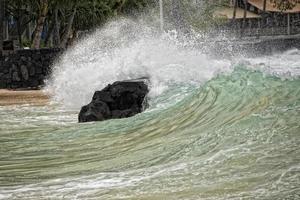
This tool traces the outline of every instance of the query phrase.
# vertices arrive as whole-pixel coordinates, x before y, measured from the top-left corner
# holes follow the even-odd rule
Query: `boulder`
[[[116,82],[106,87],[100,91],[96,91],[93,96],[92,100],[89,104],[82,107],[78,118],[80,123],[84,122],[97,121],[101,121],[111,119],[121,118],[125,118],[133,116],[141,112],[148,106],[146,96],[149,91],[148,87],[146,83],[145,79],[138,79],[136,80],[126,81],[122,81]]]

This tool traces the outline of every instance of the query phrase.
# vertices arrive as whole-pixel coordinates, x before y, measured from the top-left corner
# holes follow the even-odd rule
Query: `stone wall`
[[[12,54],[8,55],[0,56],[0,89],[17,89],[21,88],[25,89],[28,88],[35,89],[40,87],[44,85],[44,81],[51,72],[51,66],[53,63],[54,59],[60,55],[62,51],[61,49],[40,49],[38,50],[19,50]]]

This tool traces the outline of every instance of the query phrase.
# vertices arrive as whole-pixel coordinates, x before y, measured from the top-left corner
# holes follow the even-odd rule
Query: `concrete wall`
[[[286,51],[295,48],[300,49],[300,37],[293,37],[295,38],[289,37],[291,38],[278,38],[262,40],[257,39],[249,40],[226,41],[214,42],[210,45],[205,44],[210,48],[205,52],[218,58],[230,58],[240,56],[251,57],[255,57],[269,55]]]
[[[60,49],[42,49],[38,50],[20,50],[12,54],[8,55],[0,56],[0,89],[4,89],[31,88],[38,88],[44,85],[44,81],[47,76],[51,73],[51,66],[55,58],[61,54],[62,50]]]

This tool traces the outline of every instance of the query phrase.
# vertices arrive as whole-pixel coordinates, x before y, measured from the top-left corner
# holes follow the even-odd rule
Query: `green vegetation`
[[[9,17],[12,17],[16,26],[13,30],[9,30],[10,33],[18,36],[18,39],[21,46],[24,44],[29,45],[30,43],[31,48],[39,48],[42,46],[65,47],[69,39],[72,35],[76,35],[78,31],[90,30],[102,24],[110,18],[120,15],[130,15],[147,7],[153,6],[155,1],[150,0],[5,0],[6,20],[8,21]]]
[[[6,14],[4,18],[4,26],[0,27],[0,40],[3,38],[2,32],[8,33],[11,39],[18,40],[21,47],[25,46],[33,48],[48,47],[66,47],[71,38],[80,32],[93,29],[103,24],[108,20],[114,17],[122,15],[132,15],[147,8],[157,5],[158,0],[0,0],[0,4],[4,2]],[[174,27],[183,27],[190,26],[196,30],[206,31],[215,25],[222,24],[227,20],[214,17],[215,10],[221,7],[226,7],[230,5],[230,0],[220,0],[216,1],[206,0],[199,1],[191,0],[164,0],[164,6],[166,23],[166,28],[171,29]],[[300,0],[271,0],[273,6],[283,11],[294,8]],[[1,11],[0,19],[3,17]]]
[[[271,0],[271,3],[273,3],[274,7],[278,8],[279,10],[284,11],[292,9],[296,6],[296,4],[300,3],[300,0]]]

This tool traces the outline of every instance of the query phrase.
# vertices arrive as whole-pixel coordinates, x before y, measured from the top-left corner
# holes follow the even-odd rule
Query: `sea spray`
[[[56,64],[53,76],[46,88],[53,91],[55,99],[61,103],[43,107],[21,106],[0,108],[1,113],[0,118],[0,199],[187,199],[221,200],[228,199],[300,199],[299,183],[300,177],[300,136],[300,90],[299,69],[300,51],[295,49],[279,54],[250,58],[237,55],[233,59],[223,60],[213,59],[192,47],[192,40],[182,45],[182,39],[177,40],[176,32],[159,35],[152,27],[137,24],[129,20],[113,22],[80,42],[74,48],[67,51],[60,61]],[[94,91],[116,80],[135,78],[140,76],[147,76],[151,77],[152,91],[149,110],[132,118],[85,124],[77,124],[77,111],[69,111],[87,102]]]
[[[171,32],[162,34],[155,28],[142,23],[126,19],[111,22],[101,29],[81,41],[66,52],[54,67],[53,74],[47,85],[47,90],[54,94],[54,100],[60,102],[66,107],[78,109],[82,105],[87,103],[95,90],[101,89],[108,84],[118,80],[136,79],[142,77],[149,77],[151,84],[150,96],[156,96],[162,93],[170,84],[177,83],[195,84],[198,85],[210,79],[220,72],[230,72],[232,68],[229,60],[217,60],[209,58],[209,56],[194,48],[189,48],[187,44],[191,44],[192,41],[177,40],[176,32],[172,31]]]
[[[270,56],[264,56],[253,58],[249,58],[237,54],[231,58],[223,59],[219,59],[204,53],[214,45],[213,38],[207,39],[205,35],[192,31],[187,36],[179,36],[176,31],[168,31],[162,34],[155,26],[151,26],[141,20],[135,21],[128,19],[121,19],[111,22],[80,41],[74,46],[66,51],[62,57],[55,64],[52,75],[47,82],[46,90],[53,94],[53,100],[60,103],[68,109],[78,109],[89,101],[94,91],[102,89],[108,84],[118,80],[123,80],[134,79],[142,77],[150,77],[151,86],[150,97],[155,97],[165,91],[170,85],[179,83],[190,84],[199,86],[217,75],[221,73],[230,73],[237,66],[243,66],[253,70],[259,70],[265,73],[279,76],[287,78],[298,77],[300,73],[299,60],[300,51],[296,49]],[[230,49],[220,49],[220,51],[230,51]],[[226,40],[226,36],[222,36],[222,40]]]

